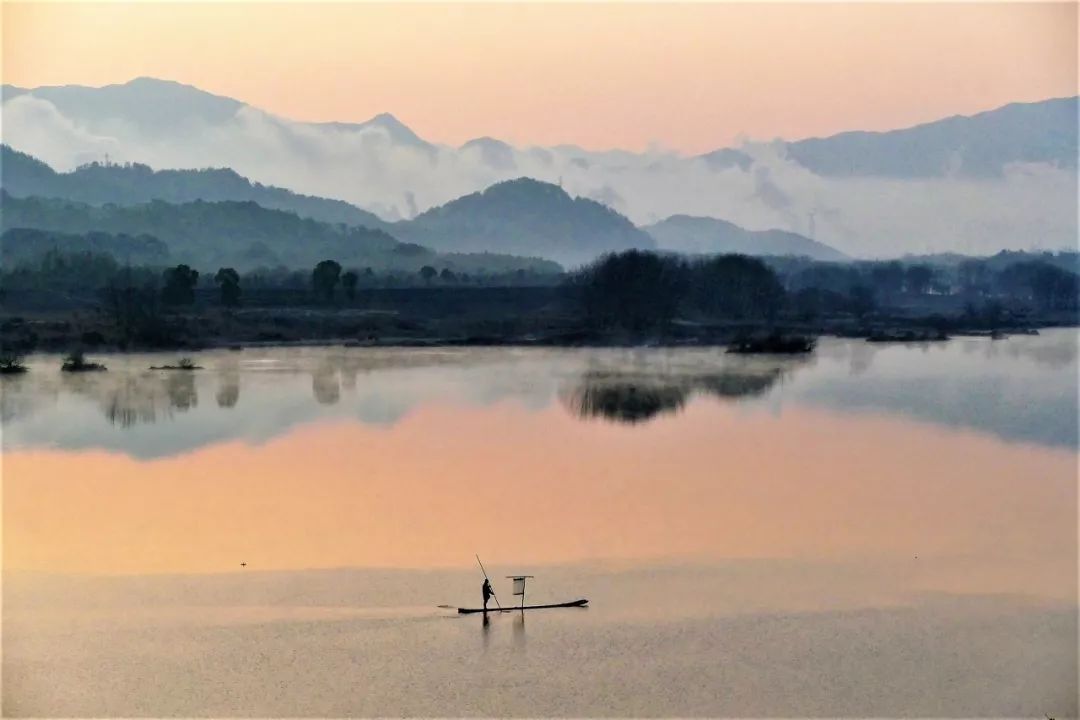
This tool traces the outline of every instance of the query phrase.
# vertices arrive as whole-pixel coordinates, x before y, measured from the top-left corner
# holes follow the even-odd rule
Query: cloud
[[[116,138],[89,132],[61,114],[53,104],[24,93],[4,102],[0,116],[0,136],[5,142],[44,161],[57,170],[66,171],[89,162],[103,160],[107,154],[116,161],[127,161],[125,145]]]

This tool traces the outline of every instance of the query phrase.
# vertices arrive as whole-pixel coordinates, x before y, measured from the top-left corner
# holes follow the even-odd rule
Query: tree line
[[[965,315],[983,315],[990,323],[1000,319],[1006,305],[1029,307],[1043,313],[1077,312],[1080,308],[1080,275],[1069,266],[1080,266],[1080,256],[1073,254],[1041,257],[1020,253],[965,260],[949,265],[899,261],[840,263],[817,262],[802,258],[757,258],[734,254],[692,259],[674,255],[634,250],[603,257],[569,275],[566,285],[581,314],[594,326],[639,331],[664,326],[677,316],[692,320],[724,320],[773,322],[782,314],[789,319],[810,320],[841,314],[861,318],[875,311],[919,306],[919,298],[946,297],[963,304]]]
[[[997,303],[1026,303],[1041,312],[1076,311],[1080,295],[1080,254],[1072,252],[1053,253],[1004,252],[985,258],[947,258],[937,261],[866,261],[850,263],[825,263],[793,258],[772,258],[767,261],[778,273],[787,290],[793,295],[792,304],[806,311],[815,310],[822,315],[850,308],[854,299],[856,308],[867,310],[877,307],[894,307],[919,296],[955,297],[972,308]]]
[[[693,260],[647,251],[632,250],[621,253],[606,255],[572,274],[567,281],[568,293],[587,321],[595,327],[606,329],[619,328],[632,331],[655,329],[671,322],[677,314],[692,318],[723,318],[772,322],[783,306],[785,291],[776,272],[759,259],[740,255],[725,255]]]
[[[943,295],[956,301],[953,305],[992,324],[1002,317],[1006,306],[1026,306],[1042,312],[1077,312],[1080,295],[1076,254],[1042,255],[1006,253],[988,258],[968,258],[953,262],[881,262],[825,263],[796,258],[756,258],[734,254],[692,258],[650,251],[632,250],[602,257],[576,271],[561,276],[561,296],[572,316],[593,327],[643,331],[665,326],[677,317],[692,321],[730,320],[770,324],[780,318],[809,321],[841,314],[861,318],[879,308],[894,309]],[[310,269],[264,268],[243,273],[228,265],[206,274],[184,263],[163,269],[144,266],[120,266],[110,254],[91,251],[67,252],[51,248],[35,264],[23,262],[0,272],[3,293],[33,292],[95,298],[126,338],[150,342],[156,337],[167,337],[165,313],[211,302],[229,310],[251,302],[264,306],[316,303],[327,305],[356,302],[361,290],[383,288],[509,287],[551,283],[553,279],[524,271],[478,276],[426,265],[413,272],[377,272],[370,267],[346,268],[335,259],[324,259]]]

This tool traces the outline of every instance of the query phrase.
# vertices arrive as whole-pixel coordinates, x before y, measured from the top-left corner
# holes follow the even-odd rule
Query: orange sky
[[[848,129],[888,129],[1018,101],[1076,94],[1077,4],[716,4],[712,5],[598,4],[425,4],[203,3],[91,4],[3,2],[3,80],[21,86],[71,83],[101,85],[147,75],[189,83],[296,119],[358,121],[387,110],[429,140],[455,144],[487,134],[520,144],[575,143],[589,148],[662,146],[692,153],[728,145],[741,133],[756,138],[816,136]]]

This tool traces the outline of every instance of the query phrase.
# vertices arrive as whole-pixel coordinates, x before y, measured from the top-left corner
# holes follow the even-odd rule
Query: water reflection
[[[518,612],[514,618],[513,623],[513,638],[514,648],[516,653],[524,654],[526,649],[525,612]]]
[[[118,377],[111,387],[101,386],[88,388],[84,386],[80,390],[85,394],[97,397],[110,424],[128,428],[140,423],[152,423],[156,421],[159,411],[160,397],[156,397],[155,386],[141,381],[135,377]],[[102,392],[87,392],[92,389]]]
[[[337,369],[330,361],[318,366],[312,375],[312,388],[315,399],[321,405],[332,405],[338,402],[340,398],[340,383],[338,378]]]
[[[1078,341],[1080,337],[1075,329],[1051,329],[1037,336],[1012,336],[1002,340],[960,337],[948,342],[873,347],[866,343],[843,341],[822,342],[817,350],[818,364],[812,377],[793,382],[787,397],[796,403],[823,406],[841,412],[875,412],[986,432],[1008,440],[1076,449],[1080,444],[1080,417],[1078,405],[1080,378],[1077,373]]]
[[[673,373],[626,372],[592,369],[583,374],[578,383],[560,392],[560,400],[572,413],[582,418],[601,418],[617,422],[633,424],[649,420],[662,413],[674,413],[683,409],[692,395],[696,393],[724,399],[736,399],[760,396],[767,392],[783,375],[785,368],[794,368],[794,364],[761,366],[754,370],[726,370],[700,375]]]
[[[190,410],[198,405],[198,398],[193,371],[179,371],[169,373],[165,384],[170,403],[170,407],[178,411],[183,412]]]
[[[860,343],[851,345],[850,362],[849,366],[851,375],[855,376],[865,374],[870,370],[877,347],[873,344],[867,343]]]
[[[957,341],[930,347],[869,347],[865,343],[829,339],[807,363],[728,357],[715,350],[420,351],[319,349],[200,354],[205,371],[180,374],[146,371],[163,357],[113,356],[106,374],[61,377],[57,358],[34,357],[27,376],[3,380],[4,663],[16,689],[38,693],[24,715],[302,716],[604,714],[661,715],[675,707],[687,716],[795,716],[810,703],[820,715],[1022,715],[1075,685],[1077,555],[1075,417],[1075,330],[1045,338]],[[494,575],[545,565],[535,602],[588,595],[595,611],[529,615],[531,643],[521,613],[495,615],[480,624],[405,609],[475,598],[478,549]],[[1000,679],[1001,697],[1027,692],[1022,704],[898,704],[893,687],[879,704],[831,705],[808,691],[854,671],[863,675],[845,687],[879,689],[881,677],[903,677],[908,698],[935,698],[943,677]],[[462,697],[489,698],[491,687],[544,691],[515,705],[455,705]],[[726,697],[791,697],[789,705],[713,705],[717,687],[734,688]],[[761,683],[764,668],[778,668],[783,694]],[[980,701],[988,684],[958,683]],[[431,663],[432,648],[456,662]],[[808,656],[820,674],[807,681]]]
[[[560,394],[563,404],[581,418],[599,417],[632,424],[650,419],[661,413],[672,413],[684,408],[690,389],[681,385],[659,382],[644,378],[624,378],[598,373],[589,373],[582,379],[582,383]]]
[[[508,402],[538,412],[555,405],[576,419],[600,419],[633,429],[685,412],[695,403],[709,399],[736,400],[747,409],[782,413],[794,406],[812,405],[842,412],[882,414],[991,433],[1002,438],[1075,449],[1080,443],[1077,425],[1077,331],[1057,329],[1040,336],[1005,339],[963,338],[944,343],[882,346],[855,340],[824,339],[813,356],[805,360],[731,357],[716,349],[599,349],[587,350],[284,348],[198,354],[196,361],[207,369],[193,372],[148,371],[149,366],[176,362],[166,355],[102,355],[110,371],[91,375],[60,374],[58,356],[31,356],[29,374],[0,377],[0,418],[4,422],[3,447],[102,448],[148,459],[235,439],[259,444],[313,422],[337,419],[390,428],[421,409],[435,405],[482,408]],[[199,403],[200,396],[215,398],[215,403]]]
[[[456,565],[478,547],[496,564],[520,567],[597,558],[886,556],[920,572],[936,559],[981,557],[1010,581],[994,591],[1031,592],[1037,586],[1075,589],[1076,453],[1002,442],[972,433],[945,432],[900,418],[862,417],[806,408],[750,414],[730,403],[695,402],[676,418],[631,427],[604,423],[581,423],[557,406],[541,412],[507,404],[492,408],[429,407],[389,429],[350,422],[319,423],[261,444],[218,443],[178,456],[136,461],[117,453],[33,450],[4,453],[4,569],[105,573],[236,571],[240,558],[261,571],[317,567],[426,567]]]
[[[222,369],[219,379],[218,389],[215,396],[218,407],[226,409],[235,407],[239,400],[240,394],[240,376],[238,368],[235,364],[231,364]]]
[[[99,407],[108,424],[127,429],[143,424],[152,424],[172,417],[173,412],[185,412],[197,406],[198,400],[194,377],[190,371],[165,374],[161,372],[129,373],[105,373],[90,375],[63,375],[59,384],[63,391],[92,400]]]

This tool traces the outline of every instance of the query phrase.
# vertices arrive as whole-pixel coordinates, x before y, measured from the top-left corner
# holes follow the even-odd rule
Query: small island
[[[772,333],[763,337],[747,338],[740,338],[732,342],[726,352],[734,354],[803,354],[812,352],[816,344],[816,338],[800,335],[785,335],[778,333]]]
[[[9,353],[2,353],[0,356],[0,375],[12,375],[25,373],[28,369],[22,362],[22,356],[17,354]]]
[[[86,372],[103,371],[107,370],[106,365],[88,361],[81,350],[77,350],[70,353],[65,359],[61,367],[61,371],[66,372]]]
[[[192,359],[188,357],[179,358],[178,364],[174,365],[150,366],[149,370],[168,370],[189,371],[205,369],[201,366],[196,365]]]

